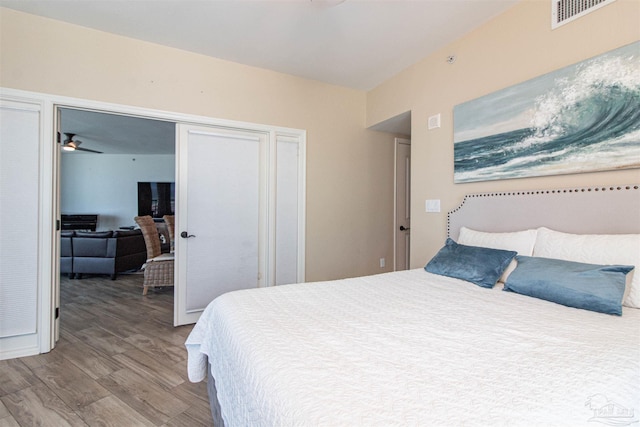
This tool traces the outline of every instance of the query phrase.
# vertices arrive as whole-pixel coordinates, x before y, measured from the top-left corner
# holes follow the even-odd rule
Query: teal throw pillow
[[[468,281],[485,288],[492,288],[496,283],[513,258],[517,255],[517,252],[490,248],[462,245],[448,238],[444,246],[428,263],[424,268],[427,272]]]
[[[588,264],[549,258],[521,256],[516,256],[518,266],[509,276],[505,285],[504,290],[554,302],[567,306],[609,314],[622,315],[622,301],[625,288],[626,276],[635,266]]]

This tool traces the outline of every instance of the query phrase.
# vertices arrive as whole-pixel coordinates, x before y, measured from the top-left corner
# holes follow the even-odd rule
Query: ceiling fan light
[[[63,150],[68,151],[75,151],[76,147],[76,145],[72,142],[71,142],[64,144],[62,147]]]

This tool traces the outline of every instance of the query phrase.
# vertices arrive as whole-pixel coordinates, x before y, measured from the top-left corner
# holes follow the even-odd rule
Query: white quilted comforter
[[[206,377],[207,357],[215,380],[226,426],[286,426],[492,425],[600,425],[594,421],[620,426],[640,416],[640,310],[624,307],[622,317],[594,313],[434,275],[421,269],[343,280],[239,291],[222,295],[209,305],[187,340],[190,380],[199,382]]]

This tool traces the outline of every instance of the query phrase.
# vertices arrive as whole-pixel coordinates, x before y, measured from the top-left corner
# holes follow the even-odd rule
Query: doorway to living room
[[[176,138],[176,122],[99,111],[66,107],[57,107],[57,130],[61,147],[59,174],[59,201],[61,220],[60,253],[60,272],[65,286],[89,282],[97,286],[118,285],[122,282],[139,288],[142,295],[142,267],[147,259],[145,241],[134,220],[137,215],[151,215],[157,223],[162,252],[172,251],[171,237],[162,216],[175,214]],[[65,312],[65,300],[61,298],[60,305],[63,317]],[[163,293],[172,293],[172,289],[165,289]]]
[[[120,233],[132,227],[133,216],[145,214],[143,207],[159,219],[167,208],[176,213],[175,268],[174,316],[174,325],[195,323],[205,304],[223,291],[304,281],[305,132],[300,130],[179,115],[144,111],[140,116],[128,114],[129,108],[119,113],[78,106],[57,106],[57,121],[60,130],[62,149],[68,142],[80,148],[70,154],[60,150],[60,214],[94,217],[96,231]],[[257,216],[248,222],[259,225],[257,230],[249,231],[256,240],[254,261],[246,275],[250,282],[231,277],[215,283],[224,283],[228,286],[211,294],[211,277],[222,274],[224,268],[246,269],[234,264],[247,257],[242,255],[228,259],[220,266],[196,274],[194,268],[213,254],[230,253],[231,244],[244,242],[238,230],[250,229],[239,224],[239,220],[248,209],[230,215],[239,200],[249,203]],[[156,143],[164,135],[158,135],[136,152],[130,138],[138,128],[145,128],[150,122],[154,127],[167,125],[164,134],[167,140],[164,152],[157,152]],[[101,119],[103,135],[114,128],[130,128],[119,144],[100,145],[95,135],[101,135],[81,125],[97,118]],[[71,194],[85,193],[79,200],[92,200],[91,205],[78,207],[66,199],[66,188],[76,188]],[[157,196],[154,203],[142,200],[155,189]],[[136,142],[148,138],[149,131],[139,133]],[[217,208],[203,206],[202,200],[212,200]],[[126,213],[118,215],[110,210],[115,206]],[[104,203],[107,194],[119,201]],[[229,235],[229,223],[238,223],[234,230]],[[135,121],[134,125],[113,122],[122,120]],[[220,203],[229,196],[234,202]],[[228,188],[235,188],[240,190],[229,194]],[[164,204],[159,195],[166,194]],[[142,167],[141,156],[147,156]],[[84,275],[87,271],[72,271]],[[104,121],[115,121],[104,126]],[[75,128],[66,128],[70,122]],[[196,221],[204,215],[205,221]]]

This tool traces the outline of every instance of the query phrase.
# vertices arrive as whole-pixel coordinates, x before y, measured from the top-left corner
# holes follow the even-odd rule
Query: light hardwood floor
[[[60,338],[54,350],[46,354],[10,360],[0,361],[0,427],[11,426],[209,426],[213,425],[208,403],[205,383],[192,384],[187,380],[185,340],[193,326],[173,328],[173,288],[150,290],[147,296],[142,297],[142,274],[120,275],[114,282],[106,276],[88,276],[79,281],[61,277],[61,305]]]

